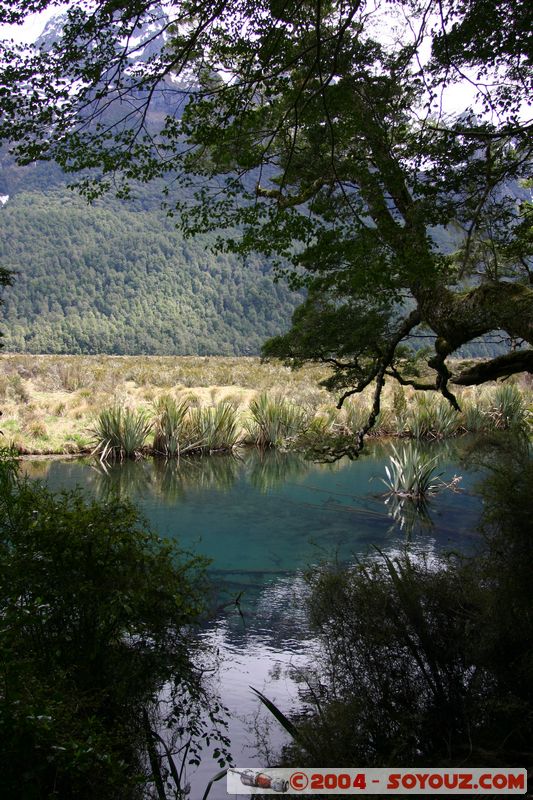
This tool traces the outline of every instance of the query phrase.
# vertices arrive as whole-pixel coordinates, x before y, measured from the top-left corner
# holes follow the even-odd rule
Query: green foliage
[[[393,454],[389,459],[389,465],[384,467],[388,479],[382,479],[389,491],[393,494],[418,500],[425,498],[429,494],[433,493],[439,488],[440,484],[435,482],[436,478],[435,471],[438,461],[438,457],[429,458],[413,446],[408,446],[399,451],[391,444]]]
[[[15,48],[4,42],[0,80],[8,89],[0,96],[0,137],[16,140],[12,150],[20,163],[54,159],[68,172],[81,172],[80,187],[92,202],[114,187],[120,197],[129,197],[136,181],[166,185],[168,208],[186,234],[204,234],[223,260],[229,252],[275,259],[277,274],[308,293],[286,335],[279,324],[264,353],[297,364],[321,360],[334,368],[325,385],[345,398],[376,380],[378,391],[365,431],[376,421],[384,376],[413,384],[412,336],[429,338],[433,349],[427,363],[431,377],[424,388],[433,388],[456,405],[450,385],[473,385],[533,368],[533,349],[513,347],[516,342],[533,343],[533,290],[531,286],[531,205],[521,181],[530,176],[530,130],[522,115],[532,83],[525,2],[486,4],[408,0],[392,3],[305,2],[280,5],[269,0],[222,0],[214,10],[209,0],[187,0],[173,5],[172,25],[157,1],[121,3],[104,0],[94,10],[82,4],[70,10],[62,32],[40,49]],[[157,335],[149,336],[149,316],[143,317],[142,346],[181,352],[236,350],[256,347],[254,319],[235,343],[223,325],[205,344],[205,292],[190,318],[180,309],[174,317],[163,303],[158,309]],[[462,371],[448,365],[451,354],[496,331],[512,342],[503,356]],[[101,310],[88,328],[69,318],[57,347],[102,348]],[[108,338],[104,346],[125,353],[125,343],[131,292],[126,280],[124,289],[102,298],[121,308],[121,329]],[[476,95],[471,108],[454,117],[447,109],[449,97],[454,104],[465,66]],[[171,34],[165,40],[152,36],[146,54],[131,33],[150,23]],[[158,254],[164,243],[146,233],[141,242],[129,235],[132,250]],[[151,304],[155,282],[148,277],[152,259],[135,270]],[[23,20],[30,7],[21,0],[4,18]],[[54,305],[51,314],[58,314],[43,337],[54,339],[61,313]],[[389,21],[398,34],[386,41],[378,33]],[[206,305],[221,316],[219,292]],[[27,89],[33,75],[43,76],[34,92]],[[229,292],[223,303],[239,317]],[[25,346],[42,350],[42,338]],[[173,197],[171,189],[177,180],[182,191]]]
[[[359,398],[355,399],[351,397],[343,406],[346,425],[349,431],[353,434],[362,428],[368,419],[368,415],[370,410],[368,405]]]
[[[155,406],[154,435],[153,449],[156,453],[171,457],[177,456],[187,448],[187,444],[184,440],[184,432],[187,413],[190,405],[185,401],[178,404],[172,397],[166,395],[159,398]]]
[[[533,710],[533,618],[531,614],[530,566],[533,553],[530,521],[533,513],[533,466],[527,449],[518,441],[490,456],[491,473],[484,485],[484,547],[471,558],[448,557],[440,563],[406,552],[394,559],[382,554],[350,568],[319,567],[309,575],[311,620],[322,646],[318,666],[309,667],[302,692],[306,707],[300,718],[291,718],[302,739],[314,743],[312,748],[293,743],[285,753],[286,763],[317,766],[334,762],[340,766],[481,766],[532,766]]]
[[[100,412],[92,429],[91,433],[96,443],[94,450],[100,457],[101,461],[110,460],[122,460],[126,458],[136,458],[142,453],[146,439],[152,428],[152,423],[148,421],[145,413],[116,405],[111,408],[105,409]]]
[[[193,409],[190,415],[190,431],[189,435],[196,444],[196,448],[210,452],[222,450],[231,450],[237,443],[239,439],[239,430],[237,413],[233,405],[227,402],[221,402],[216,405]]]
[[[477,433],[485,432],[491,428],[491,421],[488,415],[482,405],[474,399],[466,401],[462,404],[462,425],[466,432]]]
[[[186,354],[250,355],[258,353],[265,338],[287,327],[297,299],[284,287],[273,283],[269,266],[256,256],[243,261],[231,255],[211,253],[212,235],[186,242],[158,206],[161,198],[152,198],[146,209],[112,199],[89,208],[64,188],[24,191],[24,172],[18,191],[11,192],[7,205],[0,208],[0,260],[16,273],[16,281],[7,293],[4,311],[5,346],[8,351],[35,353]],[[84,378],[73,373],[64,377],[70,387]]]
[[[260,447],[270,447],[278,445],[288,438],[296,437],[304,432],[309,424],[308,416],[304,409],[295,405],[280,397],[269,397],[266,393],[262,393],[250,403],[249,409],[251,418],[247,425],[248,438]]]
[[[165,751],[148,753],[152,727],[170,725],[168,743],[185,731],[191,757],[198,759],[204,731],[209,737],[219,715],[216,701],[208,701],[199,666],[200,646],[196,641],[193,627],[202,612],[205,589],[204,563],[200,558],[184,556],[171,542],[165,542],[147,530],[134,506],[111,498],[105,505],[89,501],[78,491],[54,495],[38,483],[20,478],[14,461],[0,461],[0,603],[3,611],[0,635],[0,770],[3,796],[37,800],[55,797],[83,800],[132,800],[149,796],[157,779],[167,780],[169,765]],[[168,704],[160,706],[158,698],[164,687]]]
[[[415,396],[414,403],[407,416],[406,425],[411,435],[416,439],[436,439],[445,438],[455,435],[459,430],[460,420],[459,413],[446,401],[442,398],[431,396],[424,394]]]
[[[13,276],[11,272],[2,266],[0,269],[0,289],[7,287],[12,285],[13,281]],[[0,338],[0,347],[2,347],[4,342]],[[3,305],[3,298],[0,298],[0,306]],[[3,337],[3,333],[0,333],[0,337]]]
[[[530,414],[525,404],[523,396],[516,386],[512,384],[503,384],[496,389],[493,394],[488,412],[494,427],[499,430],[527,430],[531,422]]]

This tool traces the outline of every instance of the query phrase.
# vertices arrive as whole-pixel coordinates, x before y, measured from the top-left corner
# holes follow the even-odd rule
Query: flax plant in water
[[[214,406],[194,409],[190,417],[192,436],[199,444],[198,449],[209,452],[233,449],[239,442],[239,429],[237,412],[232,404],[224,401]]]
[[[387,477],[381,479],[391,494],[416,500],[420,500],[437,491],[442,484],[436,481],[441,476],[435,473],[438,457],[428,458],[415,447],[408,447],[400,452],[392,445],[393,454],[389,459],[389,465],[384,466]]]
[[[142,453],[145,441],[152,428],[152,424],[147,418],[145,412],[115,406],[110,408],[102,410],[98,416],[95,425],[90,431],[95,442],[93,453],[100,455],[100,461],[113,460],[123,460],[127,458],[138,458]]]

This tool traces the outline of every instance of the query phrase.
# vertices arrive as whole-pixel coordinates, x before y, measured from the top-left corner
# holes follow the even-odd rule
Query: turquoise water
[[[105,467],[92,461],[60,460],[25,462],[27,474],[43,479],[54,491],[80,485],[102,500],[118,495],[136,501],[154,530],[179,541],[181,547],[207,556],[217,593],[218,612],[202,634],[220,652],[222,663],[217,687],[230,711],[230,733],[234,758],[239,766],[262,766],[265,757],[257,752],[257,732],[269,724],[248,687],[253,685],[287,710],[297,703],[297,686],[293,676],[312,655],[315,644],[306,626],[304,606],[305,584],[303,575],[307,567],[325,560],[347,562],[363,557],[376,557],[376,547],[392,555],[409,541],[412,550],[435,557],[449,549],[472,553],[479,539],[476,529],[482,506],[476,488],[481,476],[461,465],[462,450],[467,447],[465,439],[453,445],[432,446],[432,451],[442,456],[438,470],[447,484],[459,473],[461,492],[445,489],[432,498],[421,516],[409,504],[393,507],[382,482],[391,446],[371,442],[364,456],[354,462],[343,460],[331,465],[312,464],[293,454],[244,452],[237,456],[214,456],[174,463],[143,461]],[[192,796],[201,795],[207,781],[218,769],[216,763],[206,760],[192,781]],[[210,799],[227,798],[223,781],[213,788]],[[270,738],[275,749],[283,739],[273,723]],[[240,595],[240,613],[233,601]]]

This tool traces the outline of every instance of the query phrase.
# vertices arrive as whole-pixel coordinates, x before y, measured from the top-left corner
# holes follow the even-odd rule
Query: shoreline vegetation
[[[61,356],[1,354],[0,359],[0,426],[5,444],[20,455],[79,455],[95,452],[104,461],[151,455],[172,458],[185,454],[228,451],[240,446],[277,447],[307,451],[340,445],[360,430],[369,412],[372,388],[347,400],[341,410],[335,409],[336,398],[317,384],[329,374],[327,368],[316,364],[294,371],[278,362],[263,363],[256,357]],[[370,436],[410,438],[416,440],[444,439],[468,433],[489,433],[495,430],[531,430],[533,394],[528,377],[459,390],[458,398],[462,411],[458,414],[441,395],[430,392],[418,392],[391,382],[386,386],[381,413]]]

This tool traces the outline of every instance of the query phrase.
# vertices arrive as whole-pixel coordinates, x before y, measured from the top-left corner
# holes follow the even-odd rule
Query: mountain
[[[46,185],[46,172],[41,165],[26,169],[23,177],[17,169],[0,170],[0,196],[9,198],[0,208],[0,264],[16,273],[14,285],[5,290],[1,324],[5,350],[36,353],[257,354],[264,339],[287,329],[293,309],[301,298],[274,282],[269,265],[259,259],[241,260],[234,256],[210,252],[211,237],[185,240],[157,205],[155,189],[131,205],[109,198],[91,206],[67,189],[54,172]]]
[[[212,252],[213,235],[185,241],[161,208],[163,184],[157,181],[137,188],[135,200],[124,202],[108,196],[89,206],[67,187],[68,180],[57,165],[46,162],[18,168],[5,152],[0,152],[0,265],[16,273],[15,284],[4,292],[5,305],[0,311],[4,350],[35,353],[196,354],[257,354],[264,340],[287,330],[293,310],[303,299],[280,284],[274,284],[271,266],[259,257],[245,259]],[[170,21],[161,6],[155,6],[150,20],[131,33],[132,66],[156,55],[168,35]],[[157,127],[168,113],[176,111],[176,92],[183,96],[184,87],[168,76],[152,101],[147,125]],[[35,45],[48,49],[60,40],[64,17],[51,18]],[[502,350],[487,340],[465,349],[464,355],[491,355]],[[451,233],[440,229],[434,232],[436,241],[445,250],[456,246]],[[130,101],[125,97],[108,106],[106,113],[113,118],[120,114],[120,105]],[[513,186],[514,194],[525,190]]]
[[[200,354],[257,354],[266,338],[287,330],[293,310],[302,298],[274,282],[270,265],[260,258],[242,259],[212,252],[213,235],[185,241],[161,208],[163,183],[136,187],[136,199],[127,202],[108,197],[89,206],[67,187],[68,179],[54,163],[38,163],[18,168],[4,151],[0,156],[0,264],[16,273],[14,285],[4,291],[5,304],[0,312],[4,350],[35,353]],[[131,33],[132,67],[156,54],[168,35],[169,18],[160,6],[155,6],[150,19]],[[184,89],[168,76],[151,105],[148,125],[157,126],[176,106],[176,91]],[[60,40],[64,16],[51,18],[35,45],[47,50]],[[109,117],[117,117],[127,96],[106,109]]]

